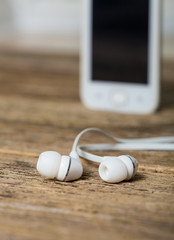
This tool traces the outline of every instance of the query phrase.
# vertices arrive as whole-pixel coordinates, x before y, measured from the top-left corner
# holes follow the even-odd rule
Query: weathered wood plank
[[[26,56],[17,56],[16,64],[8,55],[0,58],[0,176],[0,239],[115,239],[173,239],[174,225],[174,153],[165,151],[129,151],[129,154],[137,158],[140,164],[139,171],[134,181],[117,184],[109,184],[102,182],[98,175],[97,164],[92,164],[83,160],[84,174],[80,180],[69,183],[65,183],[45,179],[39,175],[35,168],[38,154],[45,150],[55,150],[65,154],[69,153],[74,139],[77,133],[84,128],[94,126],[102,128],[116,136],[127,138],[174,135],[174,110],[173,106],[174,100],[173,65],[167,64],[168,68],[165,72],[164,91],[162,106],[158,112],[147,116],[127,115],[92,111],[84,108],[79,99],[78,88],[78,59],[62,57],[55,61],[55,57],[45,60],[40,57],[28,60]],[[107,140],[97,134],[91,133],[84,136],[80,143],[103,142]],[[127,154],[128,151],[123,152],[119,151],[114,153],[110,152],[106,154]],[[59,69],[55,67],[57,62],[60,62]],[[44,65],[48,66],[41,72]],[[50,66],[54,61],[54,68]]]

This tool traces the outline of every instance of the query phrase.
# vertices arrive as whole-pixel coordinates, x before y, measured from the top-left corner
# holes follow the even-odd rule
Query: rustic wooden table
[[[79,100],[78,81],[78,58],[71,56],[54,56],[27,55],[1,51],[0,60],[0,239],[33,239],[141,239],[173,239],[174,230],[174,177],[174,153],[165,151],[132,151],[128,153],[139,160],[140,165],[138,173],[133,181],[116,184],[108,184],[103,182],[98,175],[97,165],[82,160],[84,167],[84,174],[80,180],[68,183],[44,179],[36,170],[37,155],[41,152],[47,150],[55,150],[63,154],[69,154],[75,136],[83,129],[87,127],[99,127],[117,136],[126,138],[174,135],[174,64],[166,62],[163,74],[163,97],[161,107],[157,113],[145,116],[129,115],[92,111],[86,109]],[[106,140],[97,134],[91,133],[84,136],[80,143],[102,142]],[[126,151],[113,154],[126,154],[129,152]]]

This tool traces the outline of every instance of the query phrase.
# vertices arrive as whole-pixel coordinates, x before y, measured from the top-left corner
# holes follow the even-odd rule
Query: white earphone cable
[[[109,134],[98,128],[87,128],[80,132],[75,139],[73,144],[72,151],[77,151],[79,155],[81,157],[91,161],[97,162],[101,162],[103,158],[94,154],[86,152],[89,151],[96,151],[107,150],[105,151],[112,150],[160,150],[173,151],[174,149],[174,136],[164,137],[143,138],[139,139],[140,138],[134,139],[123,139],[115,137]],[[90,131],[95,131],[112,140],[118,144],[90,144],[78,146],[78,142],[82,135]]]
[[[119,140],[116,140],[116,138],[107,133],[102,130],[98,128],[87,128],[83,130],[76,136],[76,137],[73,144],[72,149],[72,151],[76,151],[76,149],[78,142],[82,135],[86,133],[86,132],[93,131],[98,132],[104,136],[116,142]]]

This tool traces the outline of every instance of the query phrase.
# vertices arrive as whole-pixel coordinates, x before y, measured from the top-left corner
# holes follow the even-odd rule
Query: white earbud
[[[123,156],[115,157],[109,157],[111,156],[104,157],[99,167],[99,174],[102,179],[107,182],[112,183],[116,183],[120,182],[124,180],[128,180],[132,179],[135,175],[137,171],[138,165],[138,163],[136,159],[128,155],[121,155]]]
[[[37,164],[37,169],[40,174],[48,178],[56,178],[60,181],[72,181],[77,179],[80,178],[83,172],[83,168],[80,159],[78,155],[75,151],[72,151],[69,156],[62,156],[58,153],[54,151],[47,151],[40,154]]]
[[[37,169],[40,174],[48,178],[56,178],[61,181],[72,181],[80,178],[83,172],[82,164],[81,164],[79,156],[90,161],[100,163],[99,170],[99,174],[102,179],[107,182],[112,183],[116,183],[120,182],[124,180],[128,180],[132,179],[135,175],[138,167],[138,163],[136,159],[128,155],[124,155],[117,157],[108,157],[110,156],[103,157],[90,153],[87,151],[116,150],[174,150],[174,137],[147,138],[143,139],[123,139],[112,136],[98,128],[87,128],[80,132],[76,137],[73,144],[71,152],[69,156],[62,156],[58,153],[53,151],[49,151],[41,153],[39,157],[37,165]],[[95,131],[101,134],[115,142],[115,144],[90,144],[78,146],[78,142],[81,136],[85,133],[90,131]]]

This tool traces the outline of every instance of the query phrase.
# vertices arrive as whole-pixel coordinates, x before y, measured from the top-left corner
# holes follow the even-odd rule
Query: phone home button
[[[126,104],[128,100],[128,95],[124,92],[120,91],[116,90],[118,91],[111,92],[110,99],[112,104],[119,106],[125,105]]]

